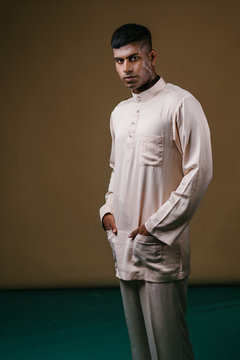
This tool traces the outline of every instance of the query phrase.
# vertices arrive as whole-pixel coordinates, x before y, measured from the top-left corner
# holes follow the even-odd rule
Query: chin
[[[125,84],[125,88],[126,87],[132,90],[136,88],[133,84]]]

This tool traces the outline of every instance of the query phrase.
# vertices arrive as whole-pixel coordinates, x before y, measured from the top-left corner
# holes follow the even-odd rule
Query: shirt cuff
[[[174,242],[185,228],[187,224],[185,223],[178,227],[178,228],[166,231],[163,231],[157,227],[155,227],[152,225],[150,220],[149,219],[145,222],[145,226],[148,232],[153,236],[162,242],[170,246],[172,246]]]
[[[103,219],[106,214],[111,214],[113,215],[112,209],[110,209],[106,204],[102,206],[99,211],[100,215],[100,220],[104,229],[105,230],[106,230],[103,224]]]

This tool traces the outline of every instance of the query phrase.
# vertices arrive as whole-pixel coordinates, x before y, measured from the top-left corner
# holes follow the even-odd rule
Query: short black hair
[[[121,47],[134,42],[143,42],[149,46],[149,51],[153,50],[152,49],[152,45],[151,34],[149,30],[144,26],[133,23],[129,23],[123,25],[115,30],[112,36],[111,41],[111,45],[113,49],[118,49]]]

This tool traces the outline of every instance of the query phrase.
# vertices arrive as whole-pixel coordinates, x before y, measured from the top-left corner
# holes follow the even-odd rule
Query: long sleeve
[[[183,176],[181,181],[176,189],[172,191],[167,201],[161,205],[159,209],[154,214],[149,217],[145,223],[147,230],[155,237],[169,245],[172,245],[174,241],[181,233],[190,221],[198,206],[207,188],[212,177],[212,160],[210,134],[206,118],[199,102],[192,96],[188,96],[180,102],[174,117],[172,126],[173,132],[173,139],[182,157],[182,168]]]
[[[113,128],[113,116],[111,113],[110,124],[110,129],[112,141],[111,149],[110,162],[110,166],[112,169],[110,180],[107,193],[105,195],[105,203],[100,209],[100,217],[101,221],[106,213],[110,213],[113,214],[113,197],[114,181],[114,177],[115,157],[115,138]]]

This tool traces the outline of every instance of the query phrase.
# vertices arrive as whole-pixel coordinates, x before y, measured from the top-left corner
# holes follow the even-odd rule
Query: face
[[[154,66],[156,61],[156,52],[153,50],[149,51],[146,46],[141,46],[141,43],[134,43],[128,44],[118,49],[113,49],[114,60],[115,62],[116,70],[120,78],[123,82],[126,87],[130,88],[133,92],[137,93],[142,91],[141,89],[155,78],[156,74]]]

